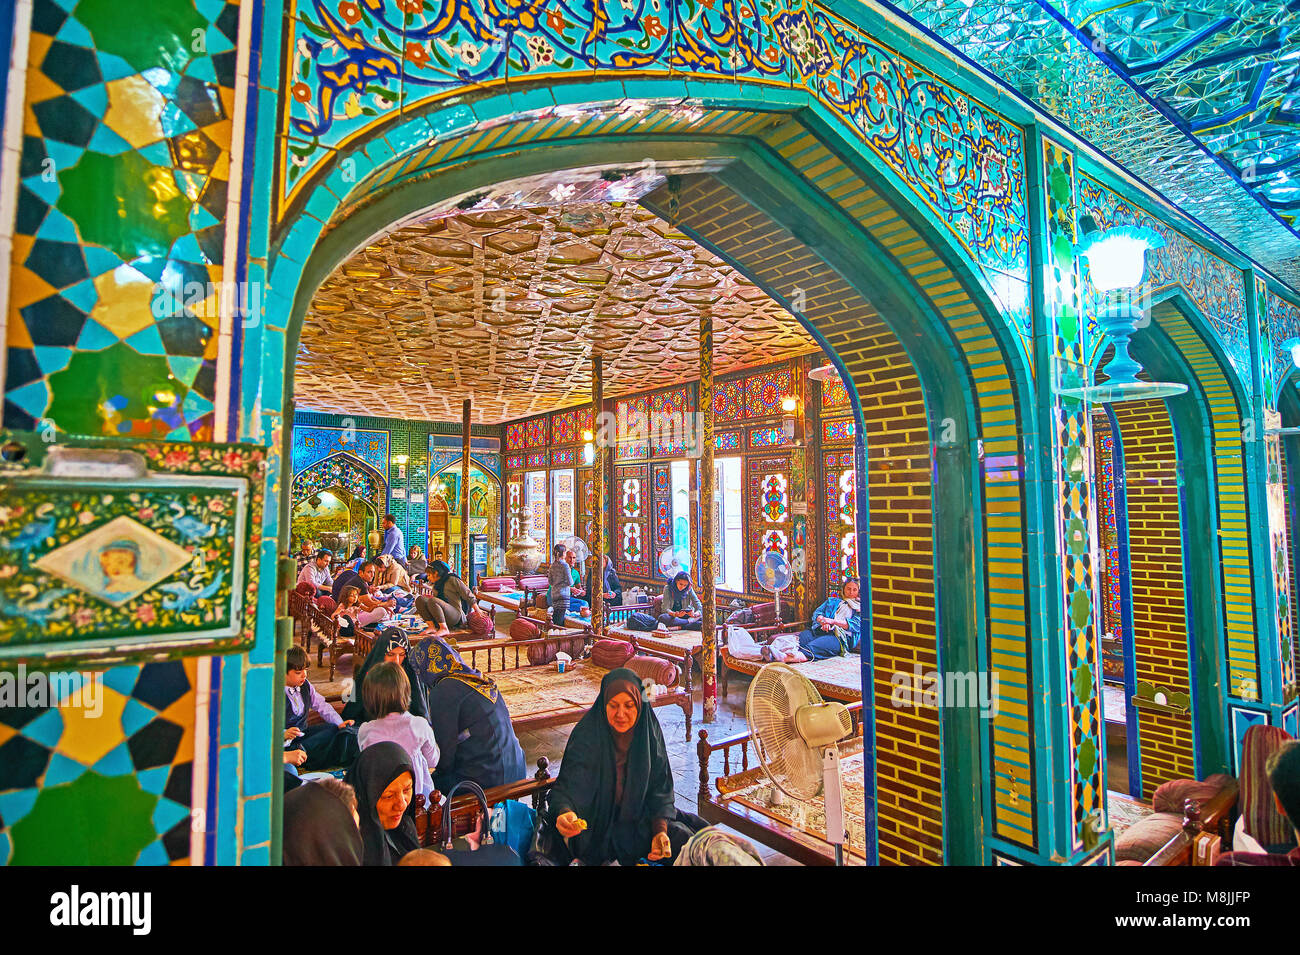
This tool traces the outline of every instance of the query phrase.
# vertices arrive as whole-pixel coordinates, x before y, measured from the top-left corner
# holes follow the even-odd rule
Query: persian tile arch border
[[[1147,253],[1147,271],[1143,291],[1153,299],[1174,286],[1181,286],[1218,338],[1236,374],[1248,393],[1252,379],[1251,337],[1247,315],[1247,288],[1242,271],[1172,228],[1155,216],[1131,203],[1087,174],[1081,174],[1079,196],[1081,214],[1090,214],[1102,229],[1117,225],[1142,225],[1154,229],[1165,238],[1165,247]],[[1089,361],[1094,365],[1105,340],[1089,316]]]
[[[1216,623],[1222,628],[1226,682],[1225,697],[1255,702],[1268,697],[1259,673],[1253,568],[1256,562],[1251,531],[1252,513],[1264,504],[1249,493],[1250,452],[1242,437],[1245,418],[1241,409],[1250,407],[1246,391],[1228,376],[1228,358],[1200,336],[1189,318],[1196,306],[1184,288],[1171,288],[1154,297],[1153,318],[1179,352],[1190,371],[1209,422],[1214,479],[1213,490],[1217,506],[1220,578],[1216,583],[1223,598],[1224,618]]]
[[[282,224],[296,206],[312,207],[309,184],[322,180],[353,149],[415,114],[427,143],[474,122],[474,110],[462,104],[460,117],[443,115],[426,124],[418,117],[454,95],[508,86],[518,91],[544,81],[552,92],[531,90],[530,106],[545,108],[572,97],[566,81],[581,81],[578,100],[625,99],[621,78],[647,86],[668,80],[683,94],[691,80],[690,101],[776,100],[782,94],[816,104],[889,168],[977,267],[1028,355],[1028,217],[1025,194],[1024,135],[1020,128],[880,42],[837,12],[840,8],[860,20],[870,11],[839,0],[758,14],[758,5],[722,0],[715,10],[700,4],[683,24],[680,4],[669,4],[667,26],[648,13],[646,0],[583,24],[570,6],[557,7],[542,19],[534,9],[509,16],[484,0],[471,0],[430,23],[421,13],[398,28],[382,15],[383,3],[367,4],[353,24],[341,22],[322,0],[294,1],[282,61],[280,133],[275,175],[276,221]],[[631,34],[655,39],[646,50],[626,47]],[[506,33],[505,46],[485,54],[500,30]],[[387,32],[401,34],[405,51],[396,51]],[[386,89],[390,78],[401,87],[400,95]],[[580,44],[567,36],[576,28],[584,38]],[[429,51],[444,67],[427,66]],[[358,183],[355,169],[343,182]]]
[[[1069,852],[1083,851],[1085,822],[1094,811],[1105,811],[1104,753],[1101,734],[1100,667],[1097,640],[1097,568],[1093,565],[1094,493],[1091,416],[1084,401],[1051,394],[1040,399],[1047,405],[1055,434],[1052,442],[1055,536],[1061,586],[1059,609],[1068,700],[1068,745],[1070,780]],[[1074,252],[1078,216],[1079,180],[1074,153],[1056,142],[1042,138],[1044,243],[1049,260],[1044,267],[1043,309],[1050,322],[1049,338],[1054,371],[1077,378],[1087,375],[1086,332],[1082,322],[1080,268]]]
[[[1262,313],[1265,317],[1265,327],[1268,334],[1260,344],[1267,343],[1271,362],[1273,394],[1266,397],[1273,399],[1265,403],[1270,407],[1276,408],[1278,392],[1288,383],[1296,381],[1298,373],[1290,351],[1283,347],[1283,343],[1292,339],[1300,340],[1300,306],[1279,295],[1272,289],[1265,286],[1265,300]]]
[[[940,333],[947,366],[962,366],[972,432],[984,440],[985,461],[972,477],[980,508],[990,517],[976,529],[976,546],[985,559],[977,597],[982,658],[1004,669],[1003,706],[986,735],[990,750],[1033,754],[1035,725],[1042,720],[1030,691],[1031,565],[1021,433],[1034,425],[1022,407],[1028,401],[1029,357],[986,289],[983,274],[875,155],[842,133],[840,125],[804,96],[799,120],[792,117],[784,90],[765,90],[765,114],[732,110],[679,111],[656,108],[633,124],[605,112],[559,118],[553,108],[521,116],[521,104],[534,94],[516,93],[449,110],[462,135],[430,144],[429,121],[422,117],[371,141],[350,157],[369,171],[361,179],[374,196],[349,208],[345,198],[357,189],[356,166],[348,173],[340,164],[312,194],[284,235],[274,256],[268,313],[287,315],[289,332],[270,329],[271,338],[290,337],[306,306],[307,287],[353,248],[367,224],[382,228],[460,188],[478,188],[501,177],[483,170],[565,168],[576,164],[555,157],[576,155],[566,138],[590,155],[592,138],[623,145],[640,160],[645,147],[633,137],[689,143],[689,150],[722,149],[706,136],[725,132],[732,149],[738,139],[766,151],[763,161],[797,169],[791,188],[813,192],[849,224],[875,237],[890,275]],[[1027,765],[987,797],[989,834],[1035,852],[1039,850],[1037,772],[1033,759],[1020,759]],[[836,326],[828,334],[832,347],[853,347],[853,328]],[[682,95],[683,85],[656,80],[662,93]],[[420,165],[418,189],[383,188],[416,184],[405,172]],[[613,96],[607,89],[580,89],[578,96]],[[524,147],[539,155],[541,146],[551,146],[540,160],[519,155]],[[446,176],[440,192],[422,180]],[[853,173],[851,162],[859,162],[865,174]]]
[[[336,452],[305,467],[293,476],[291,494],[291,507],[296,507],[312,493],[340,484],[337,479],[325,473],[332,463],[338,465],[342,477],[346,480],[348,471],[358,472],[365,492],[360,494],[350,485],[344,485],[344,489],[360,497],[375,508],[379,517],[385,509],[388,496],[388,485],[386,480],[370,465],[349,452]]]

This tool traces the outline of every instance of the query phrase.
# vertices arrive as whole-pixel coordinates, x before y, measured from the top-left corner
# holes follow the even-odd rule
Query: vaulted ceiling
[[[795,317],[716,256],[638,205],[577,202],[555,205],[442,214],[404,225],[345,261],[320,287],[304,320],[295,373],[297,406],[317,411],[459,421],[463,398],[472,398],[474,422],[493,423],[590,401],[592,351],[605,355],[605,394],[611,397],[698,378],[699,319],[706,308],[714,314],[714,367],[717,374],[820,350]]]

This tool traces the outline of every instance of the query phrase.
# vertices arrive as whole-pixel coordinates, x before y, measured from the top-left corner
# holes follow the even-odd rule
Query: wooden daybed
[[[824,807],[820,796],[803,803],[786,796],[782,805],[771,805],[768,795],[776,789],[754,755],[751,766],[752,736],[743,732],[712,743],[705,730],[700,730],[696,747],[699,764],[698,814],[710,823],[725,825],[805,865],[833,865],[834,849],[824,836]],[[860,716],[861,702],[849,706],[856,738],[841,745],[845,811],[849,825],[849,841],[844,847],[845,864],[862,865],[866,864],[863,763]],[[722,772],[710,785],[710,758],[721,752]]]
[[[856,653],[825,659],[788,664],[811,681],[823,698],[847,703],[860,702],[862,698],[861,671],[861,658]],[[723,645],[719,650],[719,678],[721,693],[725,696],[728,691],[729,674],[734,671],[751,677],[765,665],[764,661],[743,660],[733,657]]]
[[[496,642],[491,645],[465,644],[459,648],[463,659],[472,667],[492,677],[505,698],[515,732],[574,723],[587,712],[597,699],[601,681],[608,671],[586,659],[574,661],[565,673],[559,673],[555,662],[533,665],[528,660],[528,648],[583,637],[583,632],[553,630],[547,635],[533,640]],[[686,735],[689,740],[692,722],[692,682],[689,668],[680,666],[678,657],[642,647],[639,652],[668,660],[678,666],[678,683],[659,695],[650,703],[654,707],[678,705],[685,715]],[[587,629],[585,636],[589,641],[591,632]]]

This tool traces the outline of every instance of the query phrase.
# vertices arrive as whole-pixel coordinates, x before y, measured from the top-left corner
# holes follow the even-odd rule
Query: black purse
[[[450,861],[453,866],[522,866],[523,862],[514,849],[507,845],[495,843],[491,833],[489,809],[484,791],[476,782],[464,780],[454,786],[445,798],[442,820],[442,831],[444,835],[444,845],[441,851]],[[466,789],[477,798],[482,820],[483,836],[479,849],[453,849],[452,804],[454,798],[461,789]]]

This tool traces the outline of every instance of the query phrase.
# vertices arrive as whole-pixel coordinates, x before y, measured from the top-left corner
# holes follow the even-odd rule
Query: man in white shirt
[[[329,592],[333,582],[329,567],[333,555],[328,549],[321,549],[316,552],[314,559],[302,567],[298,579],[298,583],[307,583],[313,586],[317,595]]]

